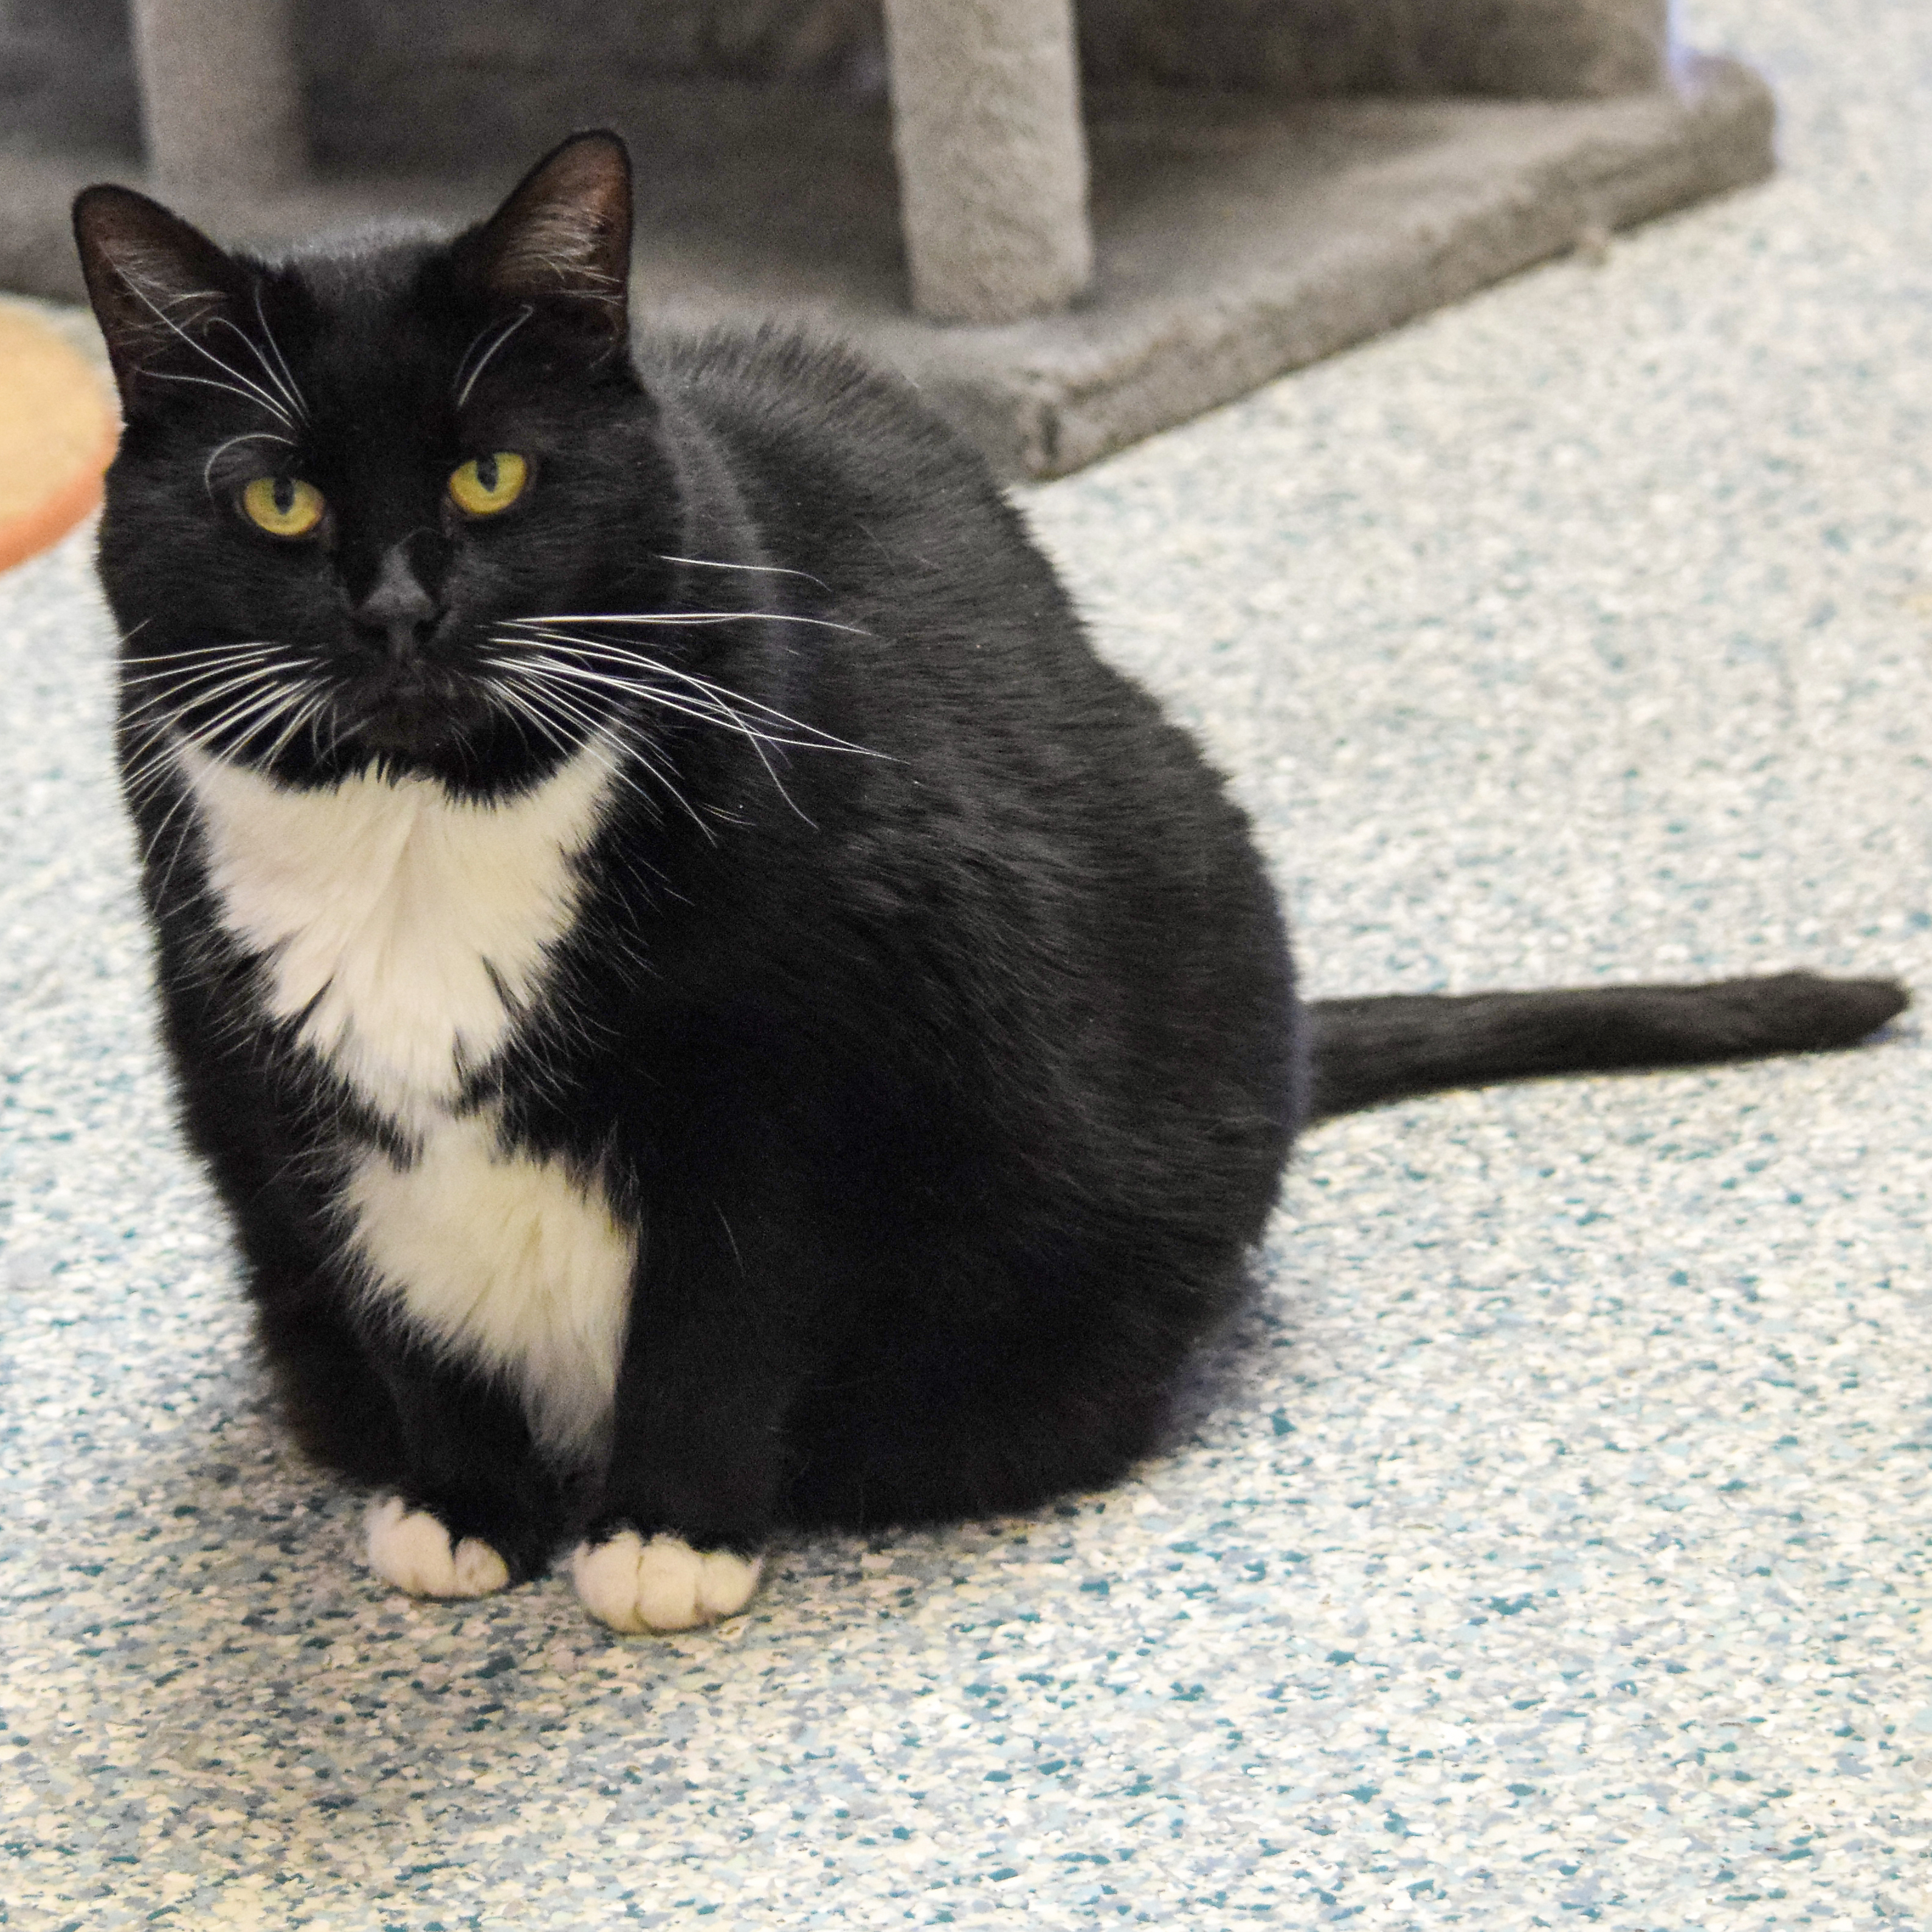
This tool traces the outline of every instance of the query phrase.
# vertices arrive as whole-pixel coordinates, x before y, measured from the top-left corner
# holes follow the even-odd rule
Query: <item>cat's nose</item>
[[[354,620],[362,630],[380,633],[386,638],[390,660],[399,663],[415,655],[442,614],[441,605],[422,585],[409,560],[406,545],[399,543],[388,551],[374,584],[352,612]]]

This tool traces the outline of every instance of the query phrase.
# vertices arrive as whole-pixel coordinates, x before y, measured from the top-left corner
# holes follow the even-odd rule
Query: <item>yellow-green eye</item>
[[[459,508],[471,516],[489,516],[506,509],[521,495],[528,477],[528,466],[524,458],[514,452],[500,452],[466,462],[452,473],[448,484],[449,494]]]
[[[242,491],[242,506],[250,520],[264,531],[280,538],[299,538],[311,533],[321,522],[326,505],[320,493],[308,482],[286,477],[260,477],[250,482]]]

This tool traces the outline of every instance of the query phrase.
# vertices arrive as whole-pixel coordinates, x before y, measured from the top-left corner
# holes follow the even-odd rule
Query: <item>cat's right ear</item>
[[[201,342],[212,321],[230,313],[244,291],[246,275],[230,258],[194,227],[142,194],[117,186],[98,184],[81,192],[72,211],[76,240],[90,301],[104,336],[124,409],[134,411],[142,370],[186,348],[206,353]]]

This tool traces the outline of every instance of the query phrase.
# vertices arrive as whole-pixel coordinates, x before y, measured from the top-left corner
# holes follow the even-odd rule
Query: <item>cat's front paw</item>
[[[628,1633],[674,1631],[692,1628],[743,1610],[758,1587],[763,1560],[720,1550],[700,1552],[675,1536],[661,1533],[647,1540],[632,1530],[620,1529],[600,1542],[580,1544],[572,1558],[572,1572],[576,1592],[590,1614],[614,1630]]]
[[[366,1517],[368,1561],[371,1569],[391,1584],[415,1595],[447,1598],[480,1597],[502,1590],[512,1581],[510,1569],[502,1556],[489,1543],[473,1536],[453,1541],[444,1524],[428,1510],[412,1508],[399,1496],[391,1495],[372,1502]]]

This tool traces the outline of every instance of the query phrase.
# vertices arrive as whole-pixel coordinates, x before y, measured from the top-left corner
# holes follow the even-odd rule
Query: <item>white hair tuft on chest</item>
[[[373,1106],[412,1128],[456,1099],[464,1071],[482,1065],[504,1044],[519,1010],[538,991],[549,956],[574,920],[580,887],[575,862],[595,836],[610,787],[615,754],[595,739],[548,779],[526,793],[494,804],[458,800],[434,779],[361,775],[326,789],[297,790],[184,746],[179,760],[202,813],[208,878],[224,927],[247,949],[266,958],[267,1004],[278,1018],[302,1018],[301,1038]]]

